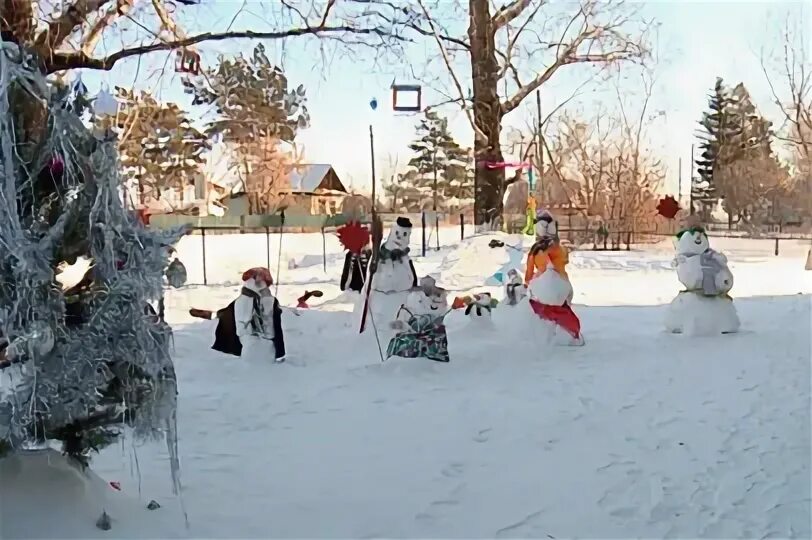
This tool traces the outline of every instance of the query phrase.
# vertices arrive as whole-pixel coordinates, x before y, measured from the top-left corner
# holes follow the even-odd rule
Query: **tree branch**
[[[97,18],[86,35],[82,38],[80,49],[85,54],[90,55],[95,49],[105,30],[118,18],[126,15],[133,8],[134,0],[122,0],[114,5],[109,7],[105,13]]]
[[[425,5],[423,0],[418,0],[418,3],[430,25],[432,29],[435,40],[441,53],[442,57],[450,75],[458,93],[459,97],[464,103],[466,99],[465,93],[459,79],[451,66],[451,61],[445,48],[439,36],[436,32],[436,26]],[[463,110],[474,132],[475,138],[480,140],[487,141],[487,137],[482,130],[478,128],[473,116],[472,110],[467,107],[463,106]]]
[[[76,27],[81,25],[90,14],[102,7],[111,0],[75,0],[75,2],[69,5],[62,13],[59,17],[49,23],[46,29],[41,32],[36,38],[34,45],[37,50],[44,56],[48,56],[71,35]]]
[[[319,36],[326,36],[338,34],[356,34],[371,35],[394,39],[401,41],[407,41],[405,37],[377,28],[360,28],[348,25],[327,27],[304,27],[272,32],[237,31],[225,32],[207,32],[183,39],[163,42],[123,49],[105,57],[95,58],[83,52],[56,52],[45,60],[46,70],[48,74],[70,69],[79,69],[110,70],[118,62],[124,59],[153,52],[180,49],[204,42],[234,39],[280,39],[291,37],[308,35]]]
[[[530,4],[532,0],[515,0],[508,5],[501,7],[492,18],[492,25],[495,31],[505,26],[518,17]],[[540,2],[536,9],[537,12],[543,3],[543,2]]]

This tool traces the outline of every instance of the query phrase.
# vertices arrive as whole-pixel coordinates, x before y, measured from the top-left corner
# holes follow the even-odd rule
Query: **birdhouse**
[[[394,111],[401,112],[420,112],[422,109],[422,89],[420,85],[406,85],[392,84],[392,106]]]
[[[197,52],[190,49],[182,49],[177,52],[177,57],[175,69],[179,73],[188,73],[194,75],[198,75],[200,72],[200,56]]]

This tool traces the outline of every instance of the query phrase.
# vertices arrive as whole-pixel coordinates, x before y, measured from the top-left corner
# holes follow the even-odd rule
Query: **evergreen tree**
[[[408,164],[416,174],[413,175],[413,187],[427,195],[432,195],[436,187],[438,201],[442,202],[452,197],[463,198],[473,196],[473,172],[470,151],[462,147],[455,141],[448,128],[447,119],[441,117],[435,112],[427,110],[416,128],[416,140],[408,146],[416,154]]]
[[[111,443],[124,426],[133,427],[136,438],[166,436],[176,471],[175,420],[176,387],[173,364],[169,352],[171,332],[148,304],[160,298],[168,247],[176,242],[183,231],[163,232],[144,228],[123,205],[119,196],[120,180],[115,138],[103,131],[92,133],[80,120],[69,88],[56,87],[41,71],[39,58],[6,41],[0,49],[0,158],[4,171],[0,185],[0,305],[0,369],[4,380],[0,398],[0,453],[58,440],[66,453],[86,463],[89,453]],[[67,265],[77,269],[80,261],[88,264],[69,281]]]
[[[194,126],[186,113],[176,103],[161,103],[148,93],[117,88],[119,101],[122,105],[116,118],[120,133],[118,149],[123,169],[126,174],[137,181],[141,203],[145,202],[146,194],[158,199],[164,189],[173,188],[179,191],[193,182],[196,175],[200,172],[205,161],[205,152],[211,148],[208,137]]]
[[[280,142],[293,143],[299,130],[309,127],[310,116],[306,106],[306,93],[303,85],[290,90],[288,80],[281,68],[272,64],[266,54],[264,46],[260,43],[254,49],[251,57],[221,58],[219,66],[199,76],[183,80],[187,92],[194,95],[193,104],[214,105],[217,117],[208,124],[207,135],[218,137],[235,148],[236,156],[232,164],[239,174],[248,193],[271,197],[277,191],[286,187],[284,180],[288,178],[289,170],[280,175],[279,168],[292,168],[280,151]]]
[[[701,155],[696,161],[698,176],[693,179],[691,186],[692,212],[696,210],[707,220],[710,213],[720,199],[714,179],[714,171],[722,162],[725,158],[732,143],[737,140],[741,132],[739,125],[732,109],[734,102],[730,90],[724,86],[723,78],[717,78],[713,91],[709,98],[709,112],[705,112],[700,123],[703,130],[699,136],[702,141],[700,145]]]

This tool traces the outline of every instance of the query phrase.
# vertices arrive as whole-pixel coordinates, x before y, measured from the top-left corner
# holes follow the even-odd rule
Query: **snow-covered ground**
[[[358,336],[350,312],[353,299],[339,294],[337,283],[344,257],[335,238],[327,236],[327,273],[323,271],[321,235],[285,235],[278,260],[278,237],[271,237],[271,257],[281,303],[292,306],[305,289],[325,291],[314,309],[284,316],[289,363],[279,365],[251,364],[210,351],[215,323],[190,318],[189,307],[218,309],[235,297],[241,271],[266,262],[265,236],[207,236],[208,279],[217,286],[190,286],[167,296],[168,319],[174,326],[178,378],[182,500],[173,496],[166,448],[156,442],[137,447],[127,438],[93,460],[93,469],[106,480],[120,482],[125,494],[162,503],[161,516],[174,516],[181,534],[201,538],[329,537],[333,538],[634,537],[810,537],[810,349],[812,273],[803,269],[810,243],[783,241],[777,258],[769,241],[711,238],[712,247],[728,254],[736,281],[733,292],[743,326],[740,334],[703,339],[663,333],[664,307],[681,288],[669,263],[674,254],[670,242],[626,252],[577,252],[571,256],[570,273],[575,289],[575,310],[581,318],[587,345],[580,348],[540,348],[516,326],[472,329],[460,313],[448,315],[451,364],[394,359],[381,364],[373,338]],[[518,247],[530,240],[498,234],[478,236],[415,259],[418,274],[432,274],[440,285],[461,294],[488,290],[503,297],[492,274],[523,265],[519,250],[487,247],[494,236]],[[192,282],[201,282],[199,237],[185,237],[178,248]],[[139,536],[138,527],[113,529],[111,537]],[[62,530],[58,536],[86,537],[87,531]],[[450,246],[457,231],[448,231],[441,244]],[[185,531],[181,504],[188,513],[189,529]],[[300,268],[289,269],[287,260],[294,259]]]

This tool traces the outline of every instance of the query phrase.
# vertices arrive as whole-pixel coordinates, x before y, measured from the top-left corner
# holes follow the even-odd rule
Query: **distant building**
[[[327,164],[302,164],[293,166],[289,176],[289,181],[286,187],[279,189],[276,193],[278,200],[277,206],[285,209],[287,214],[308,215],[338,215],[342,210],[344,199],[350,195],[346,188],[331,165]],[[222,201],[226,209],[226,215],[233,216],[246,215],[250,213],[250,193],[241,192],[229,195]]]

